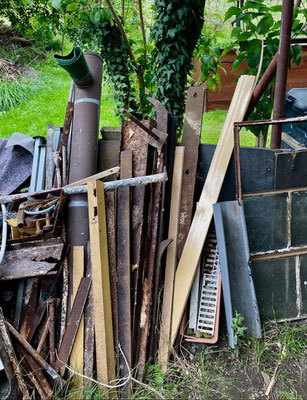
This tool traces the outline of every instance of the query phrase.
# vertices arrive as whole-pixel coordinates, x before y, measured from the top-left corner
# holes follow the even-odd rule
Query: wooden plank
[[[184,163],[183,169],[184,171],[182,187],[179,225],[178,234],[178,259],[180,259],[182,252],[188,233],[192,219],[192,214],[194,206],[194,196],[196,176],[198,161],[198,151],[201,138],[205,91],[202,86],[189,88],[187,96],[187,101],[183,131],[182,144],[185,148]]]
[[[171,320],[172,304],[173,296],[174,280],[177,263],[177,242],[179,223],[179,217],[181,193],[183,176],[183,170],[185,147],[176,147],[174,165],[174,171],[172,183],[172,187],[170,213],[168,237],[174,240],[167,249],[167,254],[165,272],[164,288],[162,308],[162,313],[160,329],[160,337],[158,361],[161,367],[161,372],[166,372],[170,345]]]
[[[84,335],[84,316],[82,316],[78,330],[72,350],[70,358],[70,365],[73,370],[83,375]],[[71,299],[71,304],[73,304],[75,299],[76,294],[81,280],[84,275],[84,246],[74,246],[73,249],[73,289]],[[77,375],[75,381],[78,387],[83,387],[83,378]]]
[[[107,177],[111,175],[116,174],[120,171],[120,168],[118,167],[114,167],[109,169],[90,176],[86,178],[79,180],[68,185],[65,187],[71,187],[80,186],[88,183],[94,181]]]
[[[115,378],[114,346],[111,305],[109,270],[107,242],[104,190],[104,184],[100,181],[88,182],[88,200],[89,220],[90,242],[92,269],[95,331],[96,360],[97,364],[97,380],[103,383],[107,384]]]
[[[252,92],[255,78],[252,76],[241,76],[238,82],[235,93],[230,106],[215,153],[210,166],[207,177],[190,229],[176,273],[175,280],[172,317],[171,340],[172,346],[176,338],[184,310],[191,288],[198,263],[211,221],[213,213],[213,204],[217,202],[218,198],[232,153],[234,144],[233,123],[237,121],[241,121],[244,117]]]

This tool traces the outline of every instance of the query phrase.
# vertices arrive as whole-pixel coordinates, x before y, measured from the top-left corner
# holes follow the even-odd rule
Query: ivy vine
[[[205,0],[155,0],[156,17],[152,32],[155,43],[155,51],[154,49],[155,60],[153,74],[157,83],[156,96],[161,102],[165,104],[169,111],[178,118],[179,127],[182,123],[185,105],[185,89],[188,75],[192,68],[191,59],[203,25],[203,19]]]

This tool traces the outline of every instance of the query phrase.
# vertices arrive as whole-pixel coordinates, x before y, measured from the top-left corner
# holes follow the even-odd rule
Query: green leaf
[[[227,11],[225,15],[224,22],[231,18],[232,16],[241,14],[241,9],[239,7],[231,6]]]
[[[27,0],[22,0],[23,5],[26,7],[28,4]]]
[[[237,40],[238,42],[243,41],[244,41],[250,38],[253,34],[252,32],[244,32],[238,36]]]
[[[265,15],[259,22],[256,28],[257,33],[261,34],[265,34],[269,32],[270,29],[274,23],[273,17],[270,15]]]
[[[72,27],[74,27],[74,28],[78,26],[80,22],[80,19],[77,15],[73,20]]]
[[[262,1],[248,0],[244,5],[244,9],[251,9],[249,8],[260,9],[258,8],[263,7],[263,3]]]
[[[247,48],[247,51],[250,52],[261,51],[261,41],[257,39],[251,39],[253,40],[249,41]]]
[[[52,0],[52,5],[55,9],[59,9],[61,6],[61,0]]]
[[[247,55],[247,62],[249,67],[252,68],[256,68],[258,66],[260,59],[260,53],[258,52],[248,52]]]
[[[74,2],[72,3],[67,5],[66,10],[69,11],[76,11],[78,8],[78,4]]]
[[[232,68],[232,71],[234,71],[238,69],[242,62],[242,60],[241,60],[237,58],[237,59],[234,60]]]
[[[281,12],[282,10],[282,5],[275,5],[270,7],[269,6],[269,10],[272,12]]]
[[[96,11],[91,11],[90,14],[90,18],[93,24],[97,24],[99,22],[100,18],[100,12],[98,11],[94,12]]]
[[[236,28],[233,28],[231,34],[231,38],[232,38],[239,35],[242,31],[242,28],[238,27],[234,27]]]
[[[167,33],[169,38],[173,39],[175,35],[177,32],[177,28],[172,28],[174,29],[169,29]]]

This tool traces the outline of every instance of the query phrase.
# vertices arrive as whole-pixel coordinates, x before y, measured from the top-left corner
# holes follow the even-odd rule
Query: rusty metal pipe
[[[251,99],[247,110],[244,119],[247,120],[247,119],[251,113],[270,83],[274,78],[276,74],[277,63],[278,57],[278,53],[276,53],[271,62],[258,83],[251,97]]]
[[[294,0],[283,0],[281,23],[281,29],[278,55],[278,59],[276,75],[276,80],[274,98],[273,119],[278,119],[284,117],[284,104],[286,89],[289,58],[291,37],[291,33],[293,14]],[[270,148],[280,148],[282,127],[281,125],[276,125],[272,127],[271,142]]]
[[[102,58],[96,53],[89,52],[84,54],[93,78],[92,84],[88,87],[83,88],[79,87],[75,87],[75,97],[73,119],[72,141],[71,145],[69,179],[69,184],[97,173],[98,140],[102,74]],[[67,237],[70,248],[68,256],[69,272],[69,290],[72,289],[73,276],[72,259],[72,250],[74,246],[85,246],[89,238],[87,199],[86,193],[70,196],[68,205],[67,222]]]

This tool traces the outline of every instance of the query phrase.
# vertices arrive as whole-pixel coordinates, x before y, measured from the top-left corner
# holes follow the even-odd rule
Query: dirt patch
[[[0,58],[0,73],[1,79],[18,79],[23,76],[34,77],[38,75],[37,71],[32,68],[29,66],[16,63],[6,59]]]

